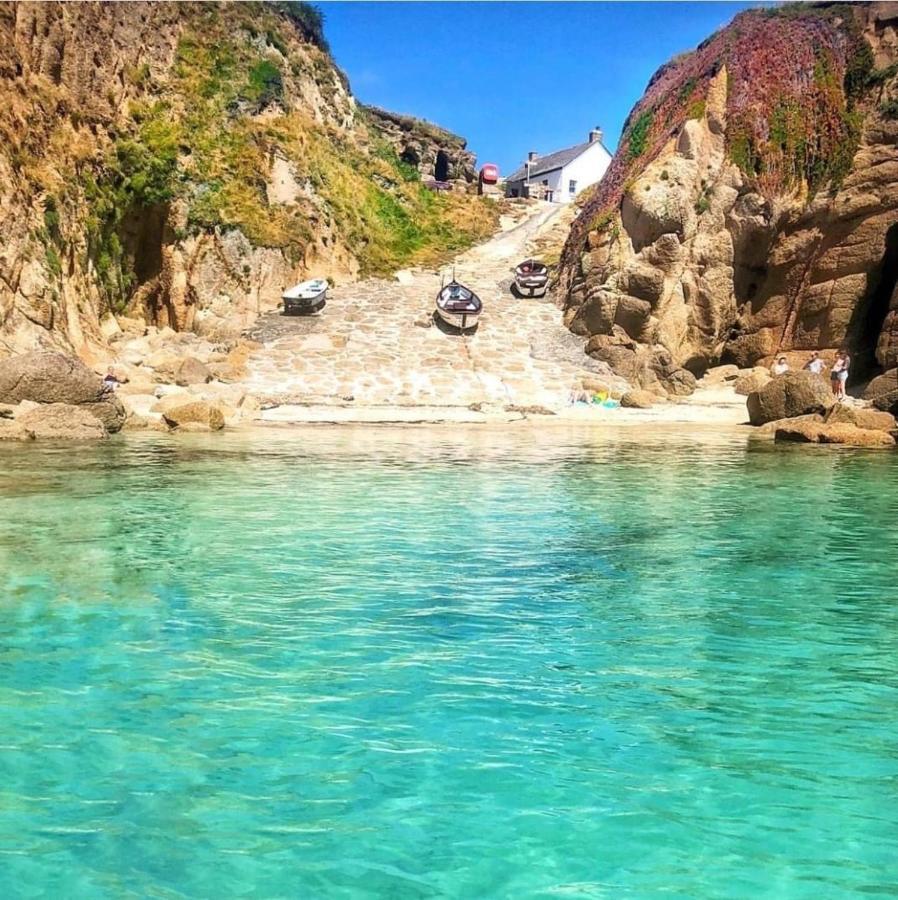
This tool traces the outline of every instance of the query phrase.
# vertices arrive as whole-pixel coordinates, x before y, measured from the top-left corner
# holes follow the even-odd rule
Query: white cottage
[[[535,197],[558,203],[570,202],[578,193],[601,180],[611,161],[612,155],[602,142],[602,131],[597,128],[590,132],[587,142],[543,156],[531,152],[523,166],[506,179],[506,197]]]

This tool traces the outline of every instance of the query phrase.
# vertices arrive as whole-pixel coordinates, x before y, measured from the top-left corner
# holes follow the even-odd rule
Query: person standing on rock
[[[789,371],[789,367],[785,357],[781,355],[775,362],[771,368],[771,373],[775,376],[781,375]]]
[[[812,373],[817,375],[821,374],[825,366],[824,360],[820,356],[818,351],[814,351],[811,357],[804,366],[804,370],[810,371]]]
[[[839,350],[836,355],[835,361],[831,370],[831,386],[833,394],[839,400],[845,399],[846,395],[846,385],[850,364],[850,357],[847,352],[843,350]]]

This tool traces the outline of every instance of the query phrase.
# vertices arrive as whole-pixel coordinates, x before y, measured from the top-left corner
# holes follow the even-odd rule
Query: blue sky
[[[655,70],[675,54],[692,48],[752,3],[738,2],[632,3],[517,3],[319,2],[325,17],[325,32],[338,64],[346,71],[356,96],[363,102],[428,119],[466,137],[480,164],[494,161],[505,175],[518,166],[530,149],[543,154],[584,141],[592,125],[601,125],[608,148],[614,151],[625,119]]]

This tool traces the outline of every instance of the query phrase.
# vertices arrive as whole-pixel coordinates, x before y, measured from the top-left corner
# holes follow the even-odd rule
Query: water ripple
[[[677,437],[558,431],[324,430],[247,436],[143,437],[81,448],[0,448],[0,762],[0,882],[9,896],[622,897],[895,896],[898,843],[896,727],[898,628],[894,562],[898,548],[898,460],[894,455],[776,448],[727,435]]]

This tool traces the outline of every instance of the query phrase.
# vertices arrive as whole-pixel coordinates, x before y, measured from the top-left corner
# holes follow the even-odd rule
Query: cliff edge
[[[609,171],[575,223],[563,251],[560,280],[569,328],[590,338],[589,351],[640,382],[677,395],[691,390],[693,377],[721,362],[750,366],[783,352],[849,347],[855,358],[853,381],[865,380],[898,367],[898,60],[898,3],[852,4],[800,4],[744,12],[694,50],[660,68],[631,114]]]
[[[87,359],[124,317],[224,340],[235,336],[262,311],[275,307],[283,288],[312,275],[340,282],[437,258],[486,237],[496,226],[496,209],[463,191],[474,163],[461,138],[415,119],[390,120],[359,106],[328,51],[318,11],[305,3],[5,3],[0,3],[0,228],[0,355],[42,347],[74,351]],[[438,157],[457,180],[456,191],[435,195],[421,181]]]

